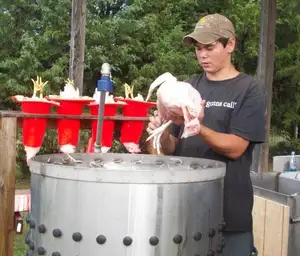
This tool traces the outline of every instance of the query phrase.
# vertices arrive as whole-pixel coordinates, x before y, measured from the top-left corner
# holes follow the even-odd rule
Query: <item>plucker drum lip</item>
[[[57,120],[58,143],[60,147],[67,145],[71,145],[77,148],[80,126],[80,119],[67,119],[63,117]],[[57,114],[62,115],[73,115],[78,116],[82,115],[84,106],[94,101],[94,99],[88,97],[86,98],[68,99],[64,99],[57,97],[47,97],[56,102],[60,103],[60,105],[57,109]]]
[[[29,147],[35,149],[36,153],[38,152],[43,143],[44,137],[47,127],[47,118],[24,118],[23,121],[22,131],[23,137],[23,142],[26,152]],[[34,114],[50,114],[52,106],[59,106],[59,103],[50,100],[40,99],[29,98],[25,97],[19,99],[18,96],[12,96],[12,100],[19,102],[21,105],[21,109],[23,113]],[[32,158],[29,155],[28,158]]]
[[[111,147],[113,142],[113,138],[115,125],[115,121],[113,120],[103,120],[103,126],[102,143],[101,147],[108,149],[103,151],[108,151]],[[128,104],[121,102],[116,102],[114,103],[105,103],[104,114],[104,116],[115,116],[117,115],[117,111],[119,107],[123,107]],[[87,149],[85,153],[92,153],[94,152],[94,148],[93,146],[96,140],[97,128],[97,120],[92,120],[91,122],[92,132],[92,136]],[[90,109],[90,114],[94,116],[98,116],[99,107],[99,103],[95,102],[90,103],[86,106]]]
[[[122,124],[121,131],[120,140],[127,149],[130,152],[130,148],[129,150],[125,145],[128,143],[130,143],[138,145],[144,129],[144,122],[142,121],[124,121]],[[120,101],[124,101],[127,105],[123,107],[123,116],[132,117],[147,117],[150,108],[156,107],[156,102],[148,102],[129,99],[127,99],[116,97],[115,99]],[[138,153],[136,152],[131,152],[132,153]]]

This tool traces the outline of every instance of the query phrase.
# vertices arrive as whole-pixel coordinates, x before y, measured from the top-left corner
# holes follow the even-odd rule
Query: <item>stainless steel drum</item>
[[[28,219],[31,229],[27,236],[26,241],[29,247],[28,255],[75,256],[172,256],[214,256],[221,252],[224,245],[222,238],[222,226],[223,180],[225,173],[225,163],[202,159],[147,155],[113,154],[77,154],[71,155],[77,162],[72,161],[62,154],[36,156],[30,163],[31,179],[31,211]]]

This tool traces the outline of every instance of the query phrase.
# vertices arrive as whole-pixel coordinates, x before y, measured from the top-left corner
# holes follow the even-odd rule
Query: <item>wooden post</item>
[[[14,210],[15,188],[16,159],[16,145],[17,123],[17,117],[2,117],[0,120],[0,255],[10,256],[14,256],[14,236],[15,232],[14,225]]]
[[[69,79],[73,81],[75,88],[79,88],[80,94],[82,96],[83,88],[84,66],[85,37],[85,33],[86,13],[86,0],[72,0],[71,30],[70,50],[69,73]]]
[[[262,145],[256,145],[253,156],[252,170],[255,171],[257,170],[261,177],[263,171],[268,171],[269,145],[270,124],[271,120],[271,113],[272,91],[273,76],[275,53],[275,41],[276,13],[276,0],[261,0],[261,24],[259,54],[259,58],[257,72],[257,78],[264,87],[265,85],[267,96],[266,121],[265,126],[265,134],[266,142]]]

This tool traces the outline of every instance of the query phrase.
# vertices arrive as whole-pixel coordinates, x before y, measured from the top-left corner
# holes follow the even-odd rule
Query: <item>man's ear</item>
[[[226,46],[226,47],[228,51],[228,53],[233,53],[235,51],[236,47],[236,39],[234,37],[230,37],[232,38],[229,38],[228,42]]]

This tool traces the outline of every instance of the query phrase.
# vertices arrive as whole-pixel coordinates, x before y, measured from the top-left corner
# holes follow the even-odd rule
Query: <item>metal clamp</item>
[[[292,224],[299,223],[300,221],[300,217],[296,217],[296,218],[291,217],[290,220],[291,225]]]

